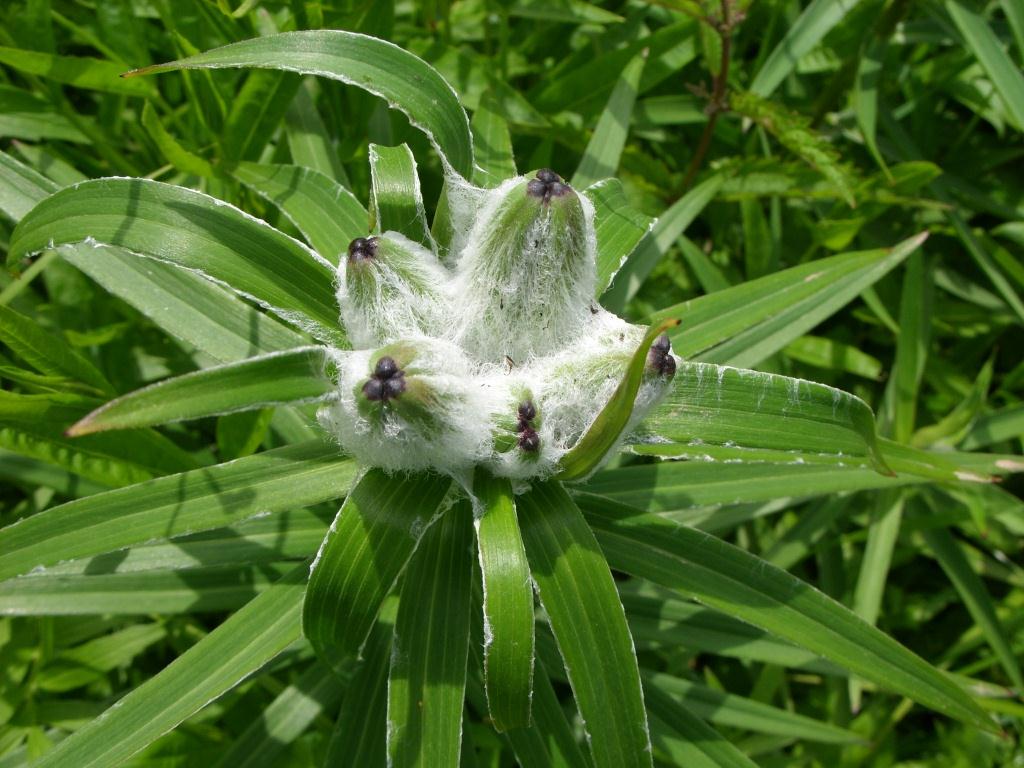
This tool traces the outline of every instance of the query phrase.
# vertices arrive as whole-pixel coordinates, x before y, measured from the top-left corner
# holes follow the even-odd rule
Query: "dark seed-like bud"
[[[382,381],[383,387],[384,400],[396,398],[404,392],[406,388],[405,376],[399,375]]]
[[[384,392],[384,382],[376,378],[372,378],[363,383],[362,391],[367,399],[374,402],[380,401],[386,399]]]
[[[401,375],[398,365],[392,357],[388,356],[383,356],[377,362],[375,367],[374,374],[377,378],[384,379],[389,379],[397,375]]]
[[[675,374],[676,368],[676,363],[674,358],[670,355],[666,355],[659,369],[659,373],[663,376],[667,377],[671,377]]]
[[[528,424],[533,421],[536,416],[536,409],[534,405],[531,401],[524,401],[518,405],[518,414],[520,421]]]
[[[536,452],[540,446],[540,438],[536,431],[531,428],[529,428],[522,433],[519,439],[518,444],[521,450],[529,452]]]
[[[375,257],[377,248],[377,239],[372,238],[356,238],[348,245],[348,255],[350,263],[359,263]]]
[[[536,178],[542,182],[550,184],[551,182],[561,181],[560,176],[550,169],[544,168],[537,171]]]
[[[548,186],[548,197],[561,197],[567,195],[571,191],[571,187],[569,185],[559,182],[555,182]]]
[[[671,349],[671,343],[669,337],[663,333],[657,337],[652,345],[652,349],[657,349],[667,354]]]

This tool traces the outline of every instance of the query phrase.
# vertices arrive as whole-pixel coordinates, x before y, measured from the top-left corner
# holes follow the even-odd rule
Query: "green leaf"
[[[66,437],[65,430],[99,403],[95,399],[61,394],[27,395],[0,390],[0,447],[53,464],[109,487],[139,482],[155,476],[192,469],[198,465],[195,459],[166,438],[150,430],[131,431],[118,436],[94,435],[76,439]]]
[[[857,5],[858,0],[813,0],[803,11],[796,21],[789,25],[785,35],[773,50],[758,72],[750,86],[752,92],[763,97],[771,95],[796,66],[799,60],[812,50],[832,28],[838,25],[852,8]]]
[[[656,689],[646,690],[651,728],[652,744],[657,757],[661,751],[671,765],[684,765],[690,768],[755,768],[755,764],[735,746],[716,731],[676,702]]]
[[[618,440],[629,421],[633,411],[633,405],[642,382],[648,354],[652,345],[660,334],[678,323],[672,320],[665,320],[650,327],[633,354],[620,383],[610,398],[582,437],[559,461],[559,471],[555,478],[568,481],[582,479],[594,471]]]
[[[369,158],[371,175],[370,228],[377,232],[396,231],[432,250],[433,243],[421,194],[416,162],[411,150],[406,143],[396,147],[387,147],[371,144],[369,148]]]
[[[329,375],[330,357],[325,347],[314,346],[279,352],[194,372],[162,381],[118,398],[93,411],[68,429],[66,434],[74,437],[110,430],[142,427],[291,403],[319,401],[335,391]]]
[[[534,652],[534,609],[529,567],[516,516],[516,510],[510,482],[506,479],[495,478],[479,468],[474,477],[474,491],[484,511],[476,523],[480,565],[483,583],[483,608],[485,620],[484,671],[489,712],[496,729],[504,731],[529,725],[532,691]]]
[[[982,631],[1014,686],[1019,689],[1024,687],[1024,681],[1017,659],[1006,632],[998,619],[992,599],[981,578],[972,568],[961,546],[946,528],[929,527],[922,530],[923,538],[959,594],[975,623]]]
[[[265,589],[292,564],[264,564],[258,567],[243,566],[106,574],[32,574],[0,583],[0,614],[15,616],[34,616],[131,615],[221,613],[239,608]]]
[[[594,206],[597,247],[597,278],[595,286],[595,297],[599,298],[606,291],[614,276],[643,237],[650,231],[653,220],[635,209],[628,202],[621,182],[616,179],[606,179],[586,188],[583,193]]]
[[[816,589],[751,554],[700,531],[589,496],[583,503],[586,516],[612,567],[680,591],[705,604],[796,643],[879,685],[967,723],[989,730],[994,727],[988,717],[960,687],[941,672]],[[750,580],[750,573],[757,573],[757,580]]]
[[[347,188],[351,187],[348,177],[339,159],[325,125],[307,88],[300,87],[291,103],[285,117],[287,138],[292,161],[295,165],[307,168]]]
[[[338,498],[346,493],[356,472],[352,461],[339,455],[336,447],[318,441],[270,451],[214,467],[196,470],[84,498],[52,508],[0,530],[0,580],[71,559],[104,553],[157,539],[223,526],[262,513],[272,513]]]
[[[42,373],[71,379],[86,385],[100,394],[111,394],[113,390],[105,377],[93,364],[59,337],[45,331],[30,319],[0,304],[0,340],[20,357]]]
[[[686,358],[745,367],[753,366],[811,329],[851,301],[864,289],[880,279],[920,246],[927,235],[923,234],[904,241],[892,248],[848,253],[810,262],[659,311],[652,316],[653,321],[671,317],[679,318],[680,326],[671,334],[674,352]]]
[[[33,141],[52,139],[86,144],[89,140],[67,118],[55,111],[47,101],[28,91],[5,85],[0,85],[0,134],[6,138],[17,138]]]
[[[384,604],[364,647],[361,660],[352,677],[348,690],[362,692],[358,697],[349,695],[344,698],[332,735],[324,765],[349,765],[370,768],[385,768],[387,761],[387,684],[397,603],[397,598],[389,598]]]
[[[284,72],[268,70],[257,70],[247,74],[241,86],[232,98],[220,138],[224,160],[230,165],[243,160],[255,160],[260,157],[283,118],[301,83],[301,78],[296,75]]]
[[[279,764],[289,745],[299,737],[322,712],[331,712],[344,693],[342,682],[323,664],[315,661],[290,685],[278,695],[233,743],[216,764],[217,768],[271,768]]]
[[[277,206],[300,231],[314,249],[325,259],[336,265],[352,239],[366,235],[369,230],[369,215],[360,202],[343,186],[314,170],[297,166],[242,162],[232,171],[235,177]]]
[[[363,644],[384,601],[428,526],[438,517],[440,505],[450,486],[450,479],[430,474],[391,476],[378,469],[371,469],[360,480],[346,498],[313,564],[303,611],[303,632],[320,657],[337,669],[348,655],[354,655]]]
[[[595,767],[648,766],[652,765],[646,715],[635,653],[622,607],[610,571],[579,509],[558,483],[537,484],[517,502],[522,532],[536,587],[558,645],[589,740]]]
[[[181,172],[201,177],[214,177],[216,173],[211,163],[202,157],[191,152],[184,147],[167,131],[150,102],[147,102],[143,108],[141,123],[165,159]]]
[[[744,697],[719,691],[681,678],[658,672],[646,672],[644,676],[644,688],[649,697],[655,690],[665,696],[678,697],[681,704],[694,715],[717,725],[823,743],[844,744],[860,742],[862,738],[853,732]]]
[[[177,61],[136,70],[132,74],[148,74],[183,69],[250,67],[276,69],[326,77],[357,86],[386,100],[390,105],[406,114],[412,124],[426,134],[446,162],[459,174],[469,177],[473,164],[472,138],[468,120],[452,88],[434,69],[419,58],[391,43],[356,33],[334,30],[288,32],[238,42]]]
[[[571,181],[572,185],[582,189],[602,179],[613,176],[617,170],[628,133],[631,118],[641,78],[649,49],[644,49],[628,63],[618,79],[606,106],[600,117]]]
[[[42,202],[22,219],[12,236],[9,263],[49,247],[78,243],[112,245],[197,272],[265,304],[288,321],[307,329],[323,341],[338,343],[341,337],[332,287],[334,276],[331,266],[302,244],[226,203],[184,188],[140,179],[111,178],[86,182],[57,192]],[[103,258],[103,249],[97,249],[94,258]]]
[[[485,188],[496,188],[501,182],[517,174],[509,130],[507,123],[500,113],[496,98],[490,90],[481,97],[479,106],[473,115],[471,123],[476,153],[476,165],[474,169],[473,182]]]
[[[668,396],[644,421],[644,427],[651,435],[635,441],[634,450],[640,453],[678,457],[700,457],[713,445],[730,450],[714,457],[743,459],[745,449],[768,449],[781,452],[776,459],[781,462],[822,462],[862,466],[869,463],[886,472],[886,462],[878,446],[873,415],[868,405],[858,398],[834,388],[798,379],[772,374],[701,363],[684,363],[678,367]],[[750,460],[766,460],[763,454],[750,453]]]
[[[388,685],[388,764],[392,766],[459,766],[470,622],[472,559],[469,553],[472,546],[471,507],[465,503],[446,510],[440,520],[427,530],[409,563],[403,582],[396,621]]]
[[[123,71],[123,65],[112,61],[88,57],[58,56],[38,51],[6,47],[0,47],[0,63],[25,74],[39,76],[54,82],[79,88],[124,95],[152,97],[156,90],[148,83],[125,80],[119,76]]]
[[[946,0],[945,7],[961,35],[968,50],[972,53],[991,80],[1005,107],[1019,131],[1024,131],[1024,75],[1006,52],[1001,42],[981,15],[978,14],[963,4],[954,0]]]
[[[105,250],[100,257],[89,245],[62,247],[61,256],[110,292],[134,307],[168,333],[223,363],[232,362],[263,353],[293,349],[309,342],[308,337],[292,329],[246,302],[233,293],[196,274],[167,263],[138,257],[116,247]]]
[[[20,162],[5,152],[0,151],[0,211],[12,221],[17,222],[39,201],[59,189],[58,185],[28,166]]]
[[[254,599],[160,672],[126,695],[102,715],[59,743],[35,764],[41,768],[103,768],[121,763],[254,673],[300,637],[299,614],[307,567],[303,564]]]
[[[724,175],[716,174],[707,179],[687,193],[662,214],[649,232],[639,243],[615,275],[614,281],[610,285],[602,298],[604,306],[614,312],[620,312],[635,294],[662,257],[672,246],[679,237],[715,196],[724,182]]]
[[[969,451],[1010,440],[1018,439],[1024,435],[1024,405],[1013,405],[982,415],[976,420],[961,446],[965,450]]]

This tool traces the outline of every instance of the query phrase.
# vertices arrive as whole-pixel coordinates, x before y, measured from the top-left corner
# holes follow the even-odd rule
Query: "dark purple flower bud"
[[[384,383],[380,380],[376,378],[371,378],[363,384],[362,391],[367,400],[376,402],[386,399],[384,392]]]
[[[561,181],[560,176],[550,169],[544,168],[537,171],[536,178],[545,184],[549,184],[553,182]]]
[[[527,191],[528,195],[539,198],[544,198],[548,188],[544,182],[535,179],[528,182],[527,187]]]
[[[518,405],[518,414],[520,421],[528,424],[533,421],[536,416],[536,410],[534,404],[530,401],[524,401]]]
[[[663,333],[657,337],[652,345],[652,349],[657,349],[666,355],[671,349],[671,343],[669,337]]]
[[[348,245],[348,255],[350,263],[359,263],[370,259],[375,258],[377,249],[377,239],[372,237],[370,238],[356,238]]]
[[[402,375],[395,360],[389,356],[383,356],[377,361],[374,372],[374,376],[380,379],[389,379],[397,375]]]
[[[406,388],[406,384],[404,376],[400,375],[382,381],[383,389],[383,393],[385,401],[396,398],[404,392]]]
[[[531,428],[529,428],[521,433],[518,443],[521,450],[532,453],[538,450],[540,446],[540,438],[536,431]]]

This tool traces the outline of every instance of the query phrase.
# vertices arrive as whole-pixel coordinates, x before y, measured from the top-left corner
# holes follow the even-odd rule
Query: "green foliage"
[[[1006,766],[1022,760],[1024,628],[1024,457],[1024,244],[1020,161],[1024,123],[1024,13],[1015,1],[791,0],[336,2],[161,0],[14,0],[0,11],[0,296],[0,766],[643,765],[746,766]],[[479,200],[450,174],[492,189],[517,170],[552,167],[594,205],[598,303],[671,339],[679,361],[669,394],[641,424],[631,416],[649,343],[639,347],[614,396],[562,463],[560,479],[521,485],[480,470],[457,478],[365,468],[323,438],[312,404],[335,395],[333,348],[349,347],[337,313],[335,269],[352,239],[395,230],[443,256],[466,236],[452,224]]]

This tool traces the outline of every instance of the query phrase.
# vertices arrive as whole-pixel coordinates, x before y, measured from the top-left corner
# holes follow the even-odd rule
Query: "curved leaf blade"
[[[647,721],[636,656],[624,613],[609,567],[578,507],[558,482],[539,483],[517,501],[523,537],[536,587],[561,653],[573,692],[589,737],[594,764],[597,768],[651,767],[652,763]]]
[[[357,86],[386,100],[392,107],[405,113],[412,124],[425,133],[446,162],[458,173],[468,178],[473,168],[472,137],[468,119],[453,89],[436,70],[421,59],[389,42],[357,33],[335,30],[313,30],[288,32],[237,42],[176,61],[135,70],[130,75],[148,74],[184,69],[206,69],[247,67],[276,69],[324,77]]]
[[[516,515],[515,503],[510,481],[496,478],[479,468],[474,479],[474,493],[483,506],[483,513],[476,522],[479,559],[483,583],[484,640],[484,674],[489,713],[497,731],[528,726],[530,722],[534,656],[534,608],[529,567]]]
[[[391,230],[396,231],[431,250],[435,250],[422,198],[416,161],[410,148],[405,144],[393,148],[371,144],[369,148],[371,183],[370,217],[372,229],[379,233]]]
[[[450,486],[450,478],[428,474],[392,476],[379,469],[371,469],[360,480],[346,498],[311,567],[309,583],[303,609],[303,631],[318,655],[334,667],[339,669],[347,657],[359,652],[384,601],[426,530],[438,516],[440,506]]]
[[[62,190],[45,199],[23,218],[11,236],[9,264],[30,253],[62,245],[81,243],[118,246],[139,255],[170,263],[201,274],[250,297],[327,343],[339,343],[342,339],[333,292],[334,269],[304,245],[234,207],[199,192],[145,179],[108,178],[89,181]]]
[[[293,509],[344,496],[356,472],[352,461],[338,454],[337,447],[316,441],[270,451],[210,468],[205,468],[95,495],[56,506],[0,530],[0,580],[71,559],[97,555],[150,541],[224,526],[255,515]]]
[[[931,708],[987,730],[994,730],[994,724],[963,689],[941,672],[822,593],[788,573],[748,553],[708,534],[648,513],[640,513],[594,496],[581,500],[587,519],[611,564],[618,569],[677,590],[705,604],[796,643],[889,690],[902,694]],[[752,572],[757,574],[756,582],[749,579]]]
[[[238,362],[201,370],[162,381],[118,398],[93,411],[68,429],[66,434],[74,437],[110,430],[143,427],[292,403],[317,401],[329,396],[334,389],[327,371],[331,359],[325,347],[314,346],[265,355]]]

